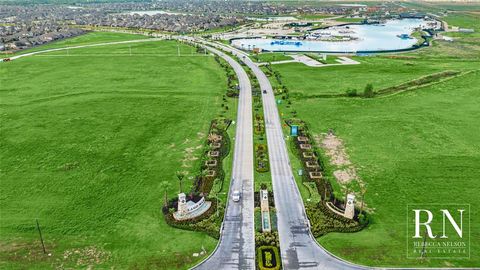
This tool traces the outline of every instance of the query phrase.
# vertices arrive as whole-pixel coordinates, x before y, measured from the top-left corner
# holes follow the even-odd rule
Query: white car
[[[240,192],[238,190],[234,190],[233,192],[232,199],[235,203],[236,202],[240,201]]]

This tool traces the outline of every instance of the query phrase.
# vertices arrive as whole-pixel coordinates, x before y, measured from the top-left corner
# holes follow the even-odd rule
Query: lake
[[[269,51],[305,51],[328,52],[344,53],[383,51],[398,50],[410,48],[417,43],[417,39],[407,36],[413,33],[415,28],[432,28],[432,23],[436,25],[436,21],[429,21],[422,19],[402,19],[400,20],[389,20],[381,24],[353,24],[333,27],[326,29],[317,30],[310,33],[310,40],[294,40],[263,38],[243,39],[238,39],[232,40],[231,44],[236,47],[243,49],[248,49],[259,48]],[[337,39],[333,41],[321,40],[319,39]]]

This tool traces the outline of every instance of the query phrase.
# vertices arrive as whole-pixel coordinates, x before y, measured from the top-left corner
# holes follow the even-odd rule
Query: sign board
[[[298,136],[298,126],[296,125],[292,125],[291,128],[291,134],[289,135],[294,136]]]

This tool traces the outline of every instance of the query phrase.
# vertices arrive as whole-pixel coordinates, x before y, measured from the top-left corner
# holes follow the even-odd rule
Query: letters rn
[[[437,235],[433,235],[430,225],[432,222],[434,217],[432,212],[428,210],[424,209],[416,209],[412,210],[415,214],[415,235],[411,238],[423,238],[420,234],[420,227],[421,225],[425,226],[428,236],[432,239],[437,238]],[[456,209],[459,213],[459,220],[460,226],[454,219],[449,211],[450,210],[441,209],[440,212],[442,213],[443,221],[443,227],[442,234],[439,238],[448,238],[445,232],[446,217],[450,223],[453,227],[460,238],[463,238],[463,213],[466,209]],[[421,212],[427,213],[427,220],[424,222],[420,222],[421,216]]]

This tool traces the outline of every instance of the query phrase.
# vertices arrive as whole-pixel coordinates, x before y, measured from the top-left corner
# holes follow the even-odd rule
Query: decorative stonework
[[[345,210],[343,211],[335,206],[332,202],[327,202],[326,205],[331,211],[339,215],[349,219],[353,219],[354,218],[355,210],[355,195],[353,194],[348,194],[347,197],[347,202],[345,208]]]
[[[219,151],[209,151],[208,154],[208,156],[213,157],[219,157],[220,153]]]
[[[219,149],[221,147],[221,143],[217,142],[215,142],[211,144],[212,148],[215,149]]]
[[[300,148],[303,150],[308,150],[312,149],[312,146],[309,144],[300,144]]]
[[[348,194],[347,197],[347,201],[345,209],[345,213],[344,215],[346,218],[353,219],[355,212],[355,207],[354,209],[355,201],[355,195],[353,194]]]
[[[260,190],[260,198],[261,214],[262,232],[271,232],[271,223],[269,209],[268,190]]]
[[[304,136],[298,136],[297,138],[298,142],[304,143],[309,141],[308,137]]]
[[[216,173],[215,170],[208,170],[206,174],[205,173],[205,177],[207,177],[211,178],[215,177]]]
[[[309,168],[319,168],[319,166],[318,162],[314,161],[307,161],[306,163],[306,167]]]
[[[213,159],[215,160],[209,160],[205,161],[205,165],[208,167],[213,167],[217,166],[217,162],[218,164],[217,160]]]
[[[178,202],[177,211],[173,213],[173,217],[177,220],[186,220],[194,218],[199,216],[206,212],[211,206],[211,201],[205,201],[205,198],[203,197],[197,202],[191,201],[187,201],[185,193],[179,193],[178,196]]]
[[[317,172],[313,171],[314,172],[309,172],[309,175],[310,179],[314,180],[315,179],[320,179],[322,178],[322,174],[321,172]]]
[[[315,153],[311,152],[303,152],[302,154],[305,159],[312,158],[316,158],[316,157]]]
[[[186,202],[186,197],[185,193],[182,193],[178,194],[178,206],[177,211],[179,214],[180,215],[184,215],[188,212],[188,208]]]

